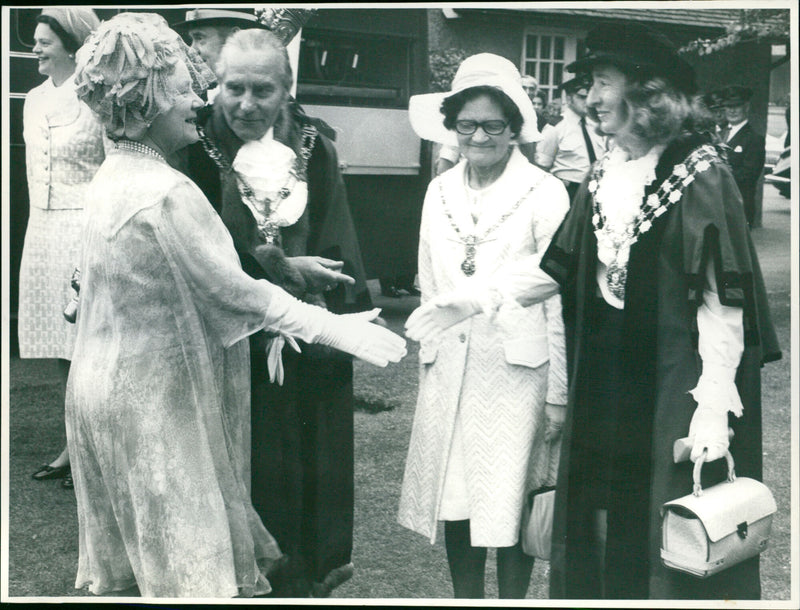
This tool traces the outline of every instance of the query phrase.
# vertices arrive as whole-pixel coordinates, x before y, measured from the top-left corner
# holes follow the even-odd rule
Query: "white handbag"
[[[551,547],[555,491],[555,486],[547,486],[530,492],[527,499],[521,525],[521,545],[524,553],[542,560],[549,561]]]
[[[546,561],[550,560],[556,486],[561,444],[561,435],[555,439],[547,442],[547,472],[541,487],[533,490],[526,494],[521,522],[520,538],[522,551],[528,555]]]
[[[727,451],[728,479],[703,491],[700,481],[703,457],[696,461],[693,474],[694,488],[692,493],[662,505],[662,540],[661,557],[665,566],[703,578],[710,576],[762,552],[767,546],[776,505],[773,495],[763,483],[750,478],[735,476],[733,457]]]

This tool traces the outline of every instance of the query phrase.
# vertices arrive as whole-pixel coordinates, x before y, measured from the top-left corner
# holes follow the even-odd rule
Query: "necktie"
[[[594,163],[596,159],[596,155],[594,149],[594,147],[587,131],[585,121],[585,117],[580,117],[580,124],[586,146],[590,164]]]

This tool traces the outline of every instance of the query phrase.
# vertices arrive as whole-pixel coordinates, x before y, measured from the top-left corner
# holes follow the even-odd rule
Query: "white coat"
[[[544,403],[566,404],[566,364],[563,323],[558,295],[544,302],[524,308],[513,302],[503,303],[494,317],[481,313],[451,327],[433,342],[420,345],[420,388],[401,493],[398,523],[435,540],[438,520],[470,518],[472,546],[503,547],[517,543],[525,492],[541,485],[547,475],[548,453],[544,438]],[[483,201],[474,224],[467,185],[465,160],[432,181],[427,192],[422,213],[419,256],[419,270],[423,301],[464,286],[477,291],[505,266],[545,250],[569,206],[567,193],[560,181],[530,164],[515,147],[502,176],[491,186],[478,193]],[[477,235],[475,274],[469,279],[460,268],[466,252],[461,236]]]

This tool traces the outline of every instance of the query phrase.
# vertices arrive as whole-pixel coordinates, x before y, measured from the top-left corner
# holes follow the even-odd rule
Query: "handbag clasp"
[[[737,528],[737,532],[739,536],[742,540],[746,539],[748,534],[748,525],[746,521],[739,524],[738,524]]]

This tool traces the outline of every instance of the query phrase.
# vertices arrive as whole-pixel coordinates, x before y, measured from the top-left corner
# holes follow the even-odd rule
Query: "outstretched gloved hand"
[[[325,322],[317,338],[317,342],[351,354],[356,357],[374,365],[384,367],[390,362],[397,362],[405,356],[407,352],[405,340],[388,329],[373,321],[377,319],[381,310],[376,308],[369,311],[352,314],[336,315],[326,312],[330,317]]]
[[[406,340],[379,324],[373,323],[381,313],[379,308],[357,314],[337,315],[321,307],[301,302],[279,288],[273,287],[271,298],[266,311],[265,320],[265,328],[278,332],[285,336],[297,337],[308,343],[318,343],[343,351],[372,364],[383,367],[390,362],[398,362],[406,353]]]
[[[422,305],[412,312],[405,324],[406,336],[411,339],[420,342],[426,341],[434,338],[443,331],[460,322],[480,312],[482,308],[477,296],[466,291],[453,291],[438,296]]]

